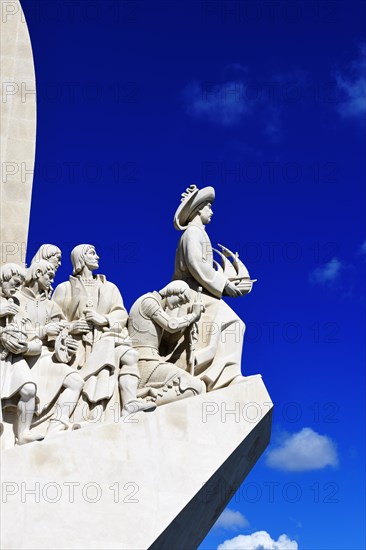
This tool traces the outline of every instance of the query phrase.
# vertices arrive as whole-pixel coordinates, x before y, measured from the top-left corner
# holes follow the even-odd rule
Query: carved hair
[[[176,280],[171,282],[158,292],[164,299],[173,295],[183,295],[188,303],[189,300],[189,287],[187,283],[180,280]]]
[[[48,260],[54,256],[58,254],[61,254],[61,250],[55,245],[51,244],[42,244],[34,256],[31,262],[31,263],[35,262],[39,262],[41,259]]]
[[[0,267],[0,283],[9,281],[13,276],[16,276],[24,280],[26,275],[25,269],[19,265],[14,263],[7,263]]]
[[[85,256],[89,250],[95,250],[95,246],[88,244],[80,244],[73,249],[71,253],[71,260],[73,267],[73,276],[78,275],[82,270],[85,265]]]
[[[40,259],[40,260],[33,262],[27,270],[26,272],[25,283],[26,285],[33,281],[37,279],[36,275],[38,271],[41,271],[42,275],[43,275],[50,271],[54,273],[55,268],[54,267],[52,263],[44,259]]]

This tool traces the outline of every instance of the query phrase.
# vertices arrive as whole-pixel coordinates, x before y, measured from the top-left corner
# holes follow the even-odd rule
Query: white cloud
[[[266,464],[273,468],[290,471],[301,471],[322,469],[328,466],[335,466],[339,463],[335,443],[327,436],[321,435],[307,427],[303,429],[299,432],[285,437],[281,444],[275,448],[268,451],[266,458]]]
[[[366,255],[366,240],[361,244],[360,249],[360,254],[365,255]]]
[[[267,531],[258,531],[249,535],[240,535],[224,542],[218,546],[217,550],[298,550],[298,545],[296,541],[291,539],[285,534],[280,535],[277,541],[273,540]]]
[[[366,114],[366,44],[361,44],[359,51],[359,57],[351,62],[347,71],[338,71],[335,76],[338,88],[341,94],[342,98],[337,107],[339,113],[344,117],[358,117]]]
[[[343,265],[341,261],[335,257],[328,262],[312,271],[309,276],[309,279],[312,284],[329,285],[333,283],[339,278]]]
[[[249,526],[249,523],[245,516],[238,511],[227,508],[223,512],[214,525],[214,528],[222,528],[228,530],[232,530],[234,531]]]
[[[187,109],[188,113],[197,118],[206,118],[211,121],[225,126],[234,125],[240,122],[243,116],[248,113],[249,109],[248,103],[245,99],[245,87],[244,83],[240,81],[229,82],[219,85],[213,84],[208,82],[201,85],[196,82],[191,83],[184,89],[183,94],[187,104]]]
[[[226,65],[218,82],[191,82],[182,90],[182,96],[185,103],[187,113],[193,117],[226,127],[240,124],[243,120],[255,117],[256,123],[266,137],[277,143],[282,137],[282,119],[286,114],[288,105],[299,100],[298,96],[308,81],[308,76],[302,71],[297,69],[285,74],[263,75],[263,79],[251,78],[250,69],[238,62]]]

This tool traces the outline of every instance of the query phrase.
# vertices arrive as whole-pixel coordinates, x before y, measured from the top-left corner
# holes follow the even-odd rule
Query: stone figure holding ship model
[[[202,286],[202,299],[204,311],[198,323],[193,360],[190,342],[182,338],[175,345],[174,349],[169,355],[169,360],[186,369],[188,363],[193,361],[193,372],[205,382],[208,391],[239,382],[243,379],[241,372],[241,359],[245,325],[232,309],[222,300],[222,296],[239,297],[251,292],[254,281],[250,279],[248,271],[239,259],[238,254],[234,254],[228,249],[220,245],[221,251],[213,249],[205,227],[211,220],[213,214],[211,206],[215,198],[215,191],[213,187],[198,188],[192,184],[182,195],[182,199],[174,217],[175,229],[183,231],[176,253],[173,280],[177,279],[185,281],[190,289],[190,301],[193,301],[198,289]],[[221,259],[221,264],[213,259],[214,250]]]

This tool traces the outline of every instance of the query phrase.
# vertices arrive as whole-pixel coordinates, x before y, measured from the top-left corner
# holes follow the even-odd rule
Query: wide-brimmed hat
[[[192,213],[202,204],[208,202],[212,203],[215,199],[215,192],[214,188],[210,186],[200,189],[195,185],[191,185],[182,195],[181,202],[174,215],[174,225],[177,230],[182,230],[186,229],[188,220]]]

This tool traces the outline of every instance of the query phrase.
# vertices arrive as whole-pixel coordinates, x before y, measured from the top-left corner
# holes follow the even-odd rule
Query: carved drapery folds
[[[211,187],[200,189],[193,185],[184,192],[174,218],[174,226],[182,232],[176,252],[173,280],[160,290],[141,295],[127,314],[120,290],[103,275],[94,273],[99,267],[99,257],[94,245],[79,244],[70,253],[73,270],[68,280],[53,288],[54,277],[61,262],[61,249],[51,244],[42,245],[26,270],[16,264],[6,264],[1,267],[0,286],[1,420],[1,428],[7,439],[19,444],[54,436],[70,429],[81,429],[86,423],[116,421],[137,413],[153,412],[157,407],[175,400],[191,397],[242,381],[241,358],[245,324],[223,300],[222,296],[240,297],[250,292],[254,282],[238,256],[221,244],[219,250],[212,247],[206,228],[211,220],[215,190]]]

